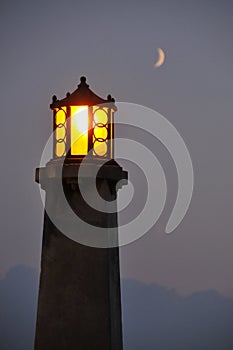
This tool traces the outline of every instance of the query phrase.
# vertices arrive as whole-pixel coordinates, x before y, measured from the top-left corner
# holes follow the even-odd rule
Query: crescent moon
[[[157,61],[154,65],[155,68],[157,68],[161,66],[162,66],[163,62],[164,64],[165,58],[165,52],[160,48],[157,49],[158,53],[158,59]]]

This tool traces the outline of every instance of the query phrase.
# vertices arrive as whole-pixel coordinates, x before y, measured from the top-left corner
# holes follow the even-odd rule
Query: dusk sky
[[[181,304],[185,297],[190,298],[190,310],[205,305],[193,299],[193,293],[201,293],[208,301],[208,293],[216,297],[220,306],[215,316],[220,315],[222,322],[232,321],[233,280],[232,276],[233,256],[233,111],[233,48],[232,44],[233,28],[233,4],[230,0],[216,1],[188,1],[180,0],[111,2],[107,1],[24,1],[3,1],[1,5],[0,37],[1,43],[1,141],[2,147],[0,269],[0,295],[5,287],[11,272],[21,266],[38,276],[41,250],[43,218],[43,208],[38,185],[34,180],[35,168],[39,166],[40,158],[46,142],[52,131],[52,115],[49,106],[53,94],[63,99],[67,91],[74,91],[82,75],[86,76],[91,89],[105,98],[110,92],[118,102],[131,102],[151,108],[159,112],[173,124],[183,138],[192,158],[195,179],[193,198],[187,214],[181,223],[171,235],[165,235],[165,228],[177,193],[177,175],[172,161],[159,142],[154,142],[154,151],[164,168],[169,190],[165,209],[156,225],[141,239],[121,249],[121,277],[129,283],[123,301],[132,299],[141,311],[147,294],[146,290],[156,288],[172,293]],[[162,67],[154,68],[159,47],[165,51],[166,59]],[[35,294],[38,277],[34,277],[29,284]],[[129,322],[132,332],[137,332],[138,324]],[[186,349],[202,349],[199,343],[193,348],[186,344]],[[166,314],[170,320],[178,311],[172,308],[173,315]],[[206,319],[205,326],[212,325],[211,317]],[[9,307],[5,312],[13,316],[14,310]],[[151,308],[156,312],[153,302],[150,291]],[[15,277],[14,287],[20,281]],[[216,326],[222,335],[222,327]],[[221,349],[233,349],[225,345]],[[166,349],[177,349],[169,345]],[[6,346],[3,350],[14,349]],[[17,288],[14,295],[17,300]],[[135,289],[130,284],[135,282]],[[230,307],[224,307],[229,302]]]

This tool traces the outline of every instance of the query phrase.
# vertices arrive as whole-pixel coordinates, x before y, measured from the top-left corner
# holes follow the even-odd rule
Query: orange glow
[[[71,154],[74,155],[86,155],[88,152],[88,106],[71,106]]]

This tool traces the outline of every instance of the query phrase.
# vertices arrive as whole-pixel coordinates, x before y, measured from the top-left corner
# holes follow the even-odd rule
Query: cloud
[[[208,349],[215,350],[228,350],[233,349],[233,336],[232,332],[233,316],[233,300],[224,297],[214,291],[208,291],[195,293],[187,297],[178,296],[175,291],[160,287],[156,285],[146,285],[142,283],[130,280],[123,280],[122,285],[123,317],[125,350],[137,350],[141,349],[152,350],[156,349],[163,350],[204,350]]]
[[[33,350],[35,325],[36,319],[36,311],[38,287],[38,272],[28,267],[20,266],[16,266],[7,273],[4,279],[0,280],[0,350]]]
[[[208,349],[215,350],[233,350],[233,337],[232,333],[233,315],[233,300],[222,296],[214,291],[197,292],[187,297],[178,296],[176,292],[156,285],[148,285],[132,280],[122,280],[122,293],[124,340],[124,350],[152,350],[156,349],[163,350],[204,350]],[[38,292],[38,271],[24,266],[16,266],[8,272],[4,279],[0,280],[0,350],[32,350],[33,346],[35,329]]]

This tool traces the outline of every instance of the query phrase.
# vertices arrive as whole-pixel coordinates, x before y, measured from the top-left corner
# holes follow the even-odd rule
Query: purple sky
[[[172,122],[184,139],[192,157],[195,179],[195,188],[190,208],[182,223],[171,236],[165,236],[164,230],[176,191],[176,174],[167,154],[156,144],[169,184],[171,197],[159,222],[148,234],[138,241],[121,249],[121,268],[123,277],[176,289],[178,293],[185,294],[203,290],[213,289],[225,295],[233,296],[233,281],[232,277],[233,251],[232,217],[233,207],[233,171],[232,142],[233,122],[232,107],[233,85],[233,49],[232,45],[233,23],[233,6],[231,1],[130,1],[126,3],[120,0],[113,4],[108,1],[85,2],[59,1],[22,1],[18,2],[4,1],[1,10],[0,32],[1,44],[1,141],[2,145],[0,275],[3,279],[6,272],[15,265],[22,264],[39,269],[43,211],[38,185],[34,182],[34,169],[38,166],[43,148],[52,130],[52,115],[49,109],[52,94],[62,98],[66,92],[75,89],[81,75],[86,75],[91,88],[102,97],[111,93],[117,101],[133,102],[155,109]],[[166,51],[166,63],[159,69],[154,69],[158,46]]]

